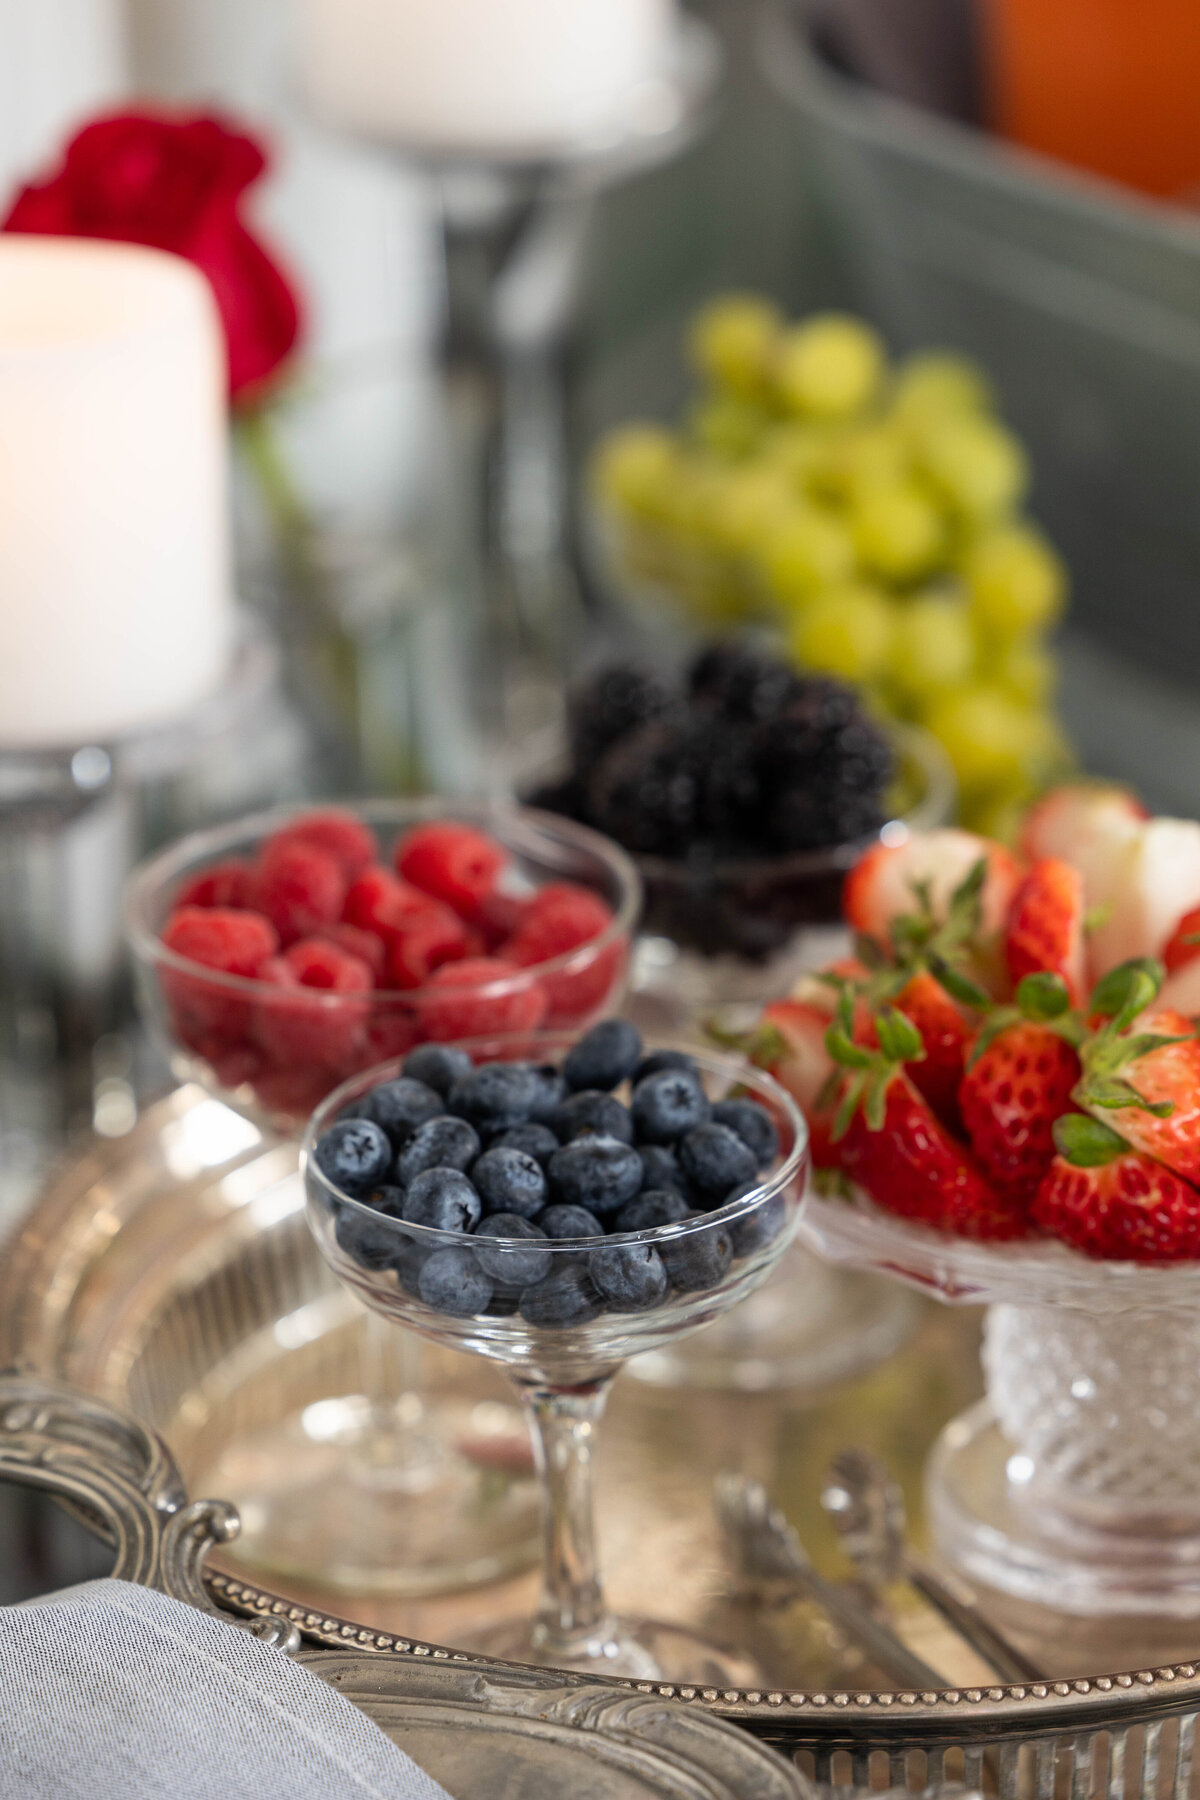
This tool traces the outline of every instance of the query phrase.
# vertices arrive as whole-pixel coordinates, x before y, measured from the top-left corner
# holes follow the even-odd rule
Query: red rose
[[[228,347],[230,390],[235,401],[265,382],[285,360],[299,336],[300,320],[297,296],[280,268],[244,224],[239,213],[242,195],[266,170],[266,157],[256,141],[213,117],[174,118],[130,111],[94,121],[72,138],[59,171],[22,189],[1,228],[14,232],[103,238],[139,243],[176,253],[190,260],[210,281],[221,315]]]

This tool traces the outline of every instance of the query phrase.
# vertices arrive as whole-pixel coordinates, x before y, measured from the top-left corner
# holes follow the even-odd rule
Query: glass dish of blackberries
[[[666,1004],[654,1022],[680,1024],[695,1007],[779,997],[797,973],[838,953],[842,877],[872,842],[948,822],[956,805],[953,773],[939,745],[922,730],[877,721],[854,689],[826,677],[802,674],[752,642],[720,639],[699,653],[680,678],[669,678],[652,666],[621,662],[598,667],[568,697],[568,763],[529,791],[529,802],[599,830],[632,854],[642,876],[646,899],[635,984]]]
[[[311,1119],[303,1150],[310,1223],[331,1268],[369,1307],[426,1338],[503,1363],[526,1405],[545,1494],[545,1570],[541,1604],[532,1624],[506,1625],[472,1647],[536,1662],[651,1677],[704,1667],[727,1675],[747,1673],[679,1629],[609,1615],[597,1574],[590,1479],[595,1433],[611,1381],[625,1361],[718,1319],[766,1280],[791,1240],[808,1167],[807,1133],[797,1106],[771,1078],[742,1058],[672,1044],[647,1046],[629,1021],[610,1018],[580,1035],[548,1032],[417,1048],[406,1060],[364,1073],[331,1094]]]

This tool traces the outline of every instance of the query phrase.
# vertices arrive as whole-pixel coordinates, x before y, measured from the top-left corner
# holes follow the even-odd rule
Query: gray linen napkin
[[[0,1793],[4,1800],[263,1800],[264,1794],[303,1800],[444,1800],[451,1798],[370,1720],[321,1679],[237,1627],[157,1593],[110,1578],[0,1611]]]

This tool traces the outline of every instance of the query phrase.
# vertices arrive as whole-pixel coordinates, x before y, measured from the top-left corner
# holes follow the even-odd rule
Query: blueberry
[[[361,1267],[371,1270],[381,1270],[391,1265],[399,1244],[399,1235],[395,1223],[383,1215],[366,1215],[349,1206],[341,1206],[338,1211],[335,1223],[335,1238],[341,1250]]]
[[[733,1257],[733,1246],[729,1229],[714,1224],[707,1229],[665,1241],[660,1246],[662,1259],[674,1288],[681,1292],[700,1291],[718,1285],[729,1271]]]
[[[687,1216],[690,1209],[686,1198],[676,1190],[644,1190],[617,1213],[613,1226],[614,1230],[619,1233],[643,1231],[678,1222]]]
[[[456,1082],[450,1093],[448,1105],[451,1112],[465,1118],[484,1131],[495,1132],[526,1122],[531,1116],[543,1088],[538,1073],[530,1064],[495,1062],[483,1065]]]
[[[592,1283],[613,1310],[623,1312],[644,1311],[658,1305],[666,1295],[669,1285],[666,1269],[656,1249],[647,1244],[601,1246],[589,1253],[587,1268]]]
[[[787,1220],[787,1208],[784,1194],[778,1193],[756,1206],[741,1218],[732,1222],[729,1227],[735,1257],[745,1257],[763,1249],[778,1237]]]
[[[547,1125],[531,1122],[506,1129],[491,1139],[489,1149],[512,1148],[534,1158],[544,1169],[550,1158],[559,1147],[559,1140]]]
[[[335,1122],[319,1139],[314,1150],[314,1159],[318,1167],[332,1185],[351,1195],[362,1196],[380,1185],[390,1171],[394,1153],[390,1138],[378,1124],[365,1118]]]
[[[529,1065],[537,1083],[537,1090],[529,1115],[531,1121],[541,1124],[548,1124],[551,1115],[566,1097],[567,1085],[560,1071],[551,1063],[536,1065]]]
[[[563,1059],[562,1074],[571,1090],[588,1089],[610,1091],[633,1073],[642,1055],[642,1038],[636,1027],[624,1019],[608,1019],[596,1024],[578,1040]]]
[[[551,1160],[548,1172],[552,1191],[558,1200],[587,1208],[600,1218],[616,1212],[641,1189],[642,1167],[636,1151],[616,1138],[602,1135],[589,1135],[578,1139],[560,1149]]]
[[[519,1308],[521,1315],[531,1326],[551,1329],[561,1329],[585,1323],[595,1318],[601,1310],[600,1300],[583,1270],[574,1267],[555,1271],[545,1280],[524,1290],[520,1298]]]
[[[391,1185],[380,1185],[363,1198],[365,1203],[377,1211],[397,1219],[402,1217],[404,1193],[400,1187]]]
[[[775,1125],[765,1107],[752,1100],[742,1098],[722,1101],[713,1106],[712,1119],[734,1131],[753,1153],[758,1169],[764,1169],[773,1164],[779,1154],[779,1136]]]
[[[429,1043],[420,1046],[409,1054],[403,1065],[403,1075],[423,1083],[445,1098],[457,1081],[471,1073],[473,1065],[469,1054],[463,1050],[435,1043]]]
[[[471,1125],[464,1120],[443,1114],[427,1121],[419,1127],[397,1157],[395,1171],[400,1182],[406,1186],[426,1170],[437,1167],[457,1169],[466,1172],[480,1154],[480,1138]]]
[[[445,1231],[467,1232],[473,1229],[482,1216],[482,1202],[473,1185],[462,1172],[452,1168],[434,1168],[422,1172],[416,1176],[406,1193],[403,1216],[406,1222]]]
[[[399,1287],[413,1297],[420,1297],[420,1274],[431,1253],[426,1247],[417,1243],[413,1238],[398,1233],[399,1241],[390,1266],[395,1270]]]
[[[639,1062],[633,1076],[635,1086],[650,1075],[667,1070],[685,1071],[699,1078],[699,1069],[694,1057],[688,1053],[676,1050],[660,1049],[649,1053]]]
[[[686,1191],[686,1181],[672,1149],[658,1145],[638,1145],[638,1152],[643,1168],[643,1191],[673,1189],[682,1194]]]
[[[638,1142],[661,1145],[674,1142],[706,1121],[710,1115],[710,1104],[697,1075],[685,1070],[669,1068],[657,1071],[638,1082],[632,1095],[632,1117]]]
[[[480,1268],[472,1251],[466,1248],[449,1247],[433,1251],[420,1270],[418,1285],[419,1297],[433,1309],[458,1317],[467,1317],[484,1312],[492,1298],[493,1284],[485,1272]]]
[[[481,1197],[486,1212],[499,1212],[534,1219],[543,1211],[549,1198],[546,1175],[540,1163],[516,1149],[497,1147],[489,1150],[476,1161],[471,1173],[471,1178]]]
[[[486,1217],[475,1232],[476,1244],[484,1237],[529,1240],[529,1248],[502,1246],[493,1248],[477,1247],[475,1254],[480,1265],[493,1280],[509,1288],[523,1288],[542,1282],[551,1272],[554,1258],[549,1250],[536,1248],[535,1244],[546,1244],[546,1234],[527,1219],[516,1214],[499,1212]]]
[[[689,1182],[712,1202],[729,1195],[733,1189],[753,1181],[757,1173],[756,1157],[738,1135],[725,1125],[709,1122],[698,1126],[683,1139],[679,1147],[680,1164]]]
[[[627,1144],[632,1144],[634,1136],[633,1124],[628,1108],[612,1095],[595,1090],[584,1090],[573,1094],[554,1110],[548,1122],[562,1143],[566,1143],[585,1133],[590,1133],[616,1138]]]
[[[549,1207],[539,1216],[538,1225],[548,1238],[559,1240],[579,1239],[605,1236],[605,1228],[593,1214],[582,1206],[566,1204],[557,1204]]]
[[[363,1097],[363,1116],[373,1121],[386,1132],[397,1150],[407,1143],[419,1126],[445,1111],[442,1096],[423,1082],[405,1077],[401,1077],[377,1087]]]

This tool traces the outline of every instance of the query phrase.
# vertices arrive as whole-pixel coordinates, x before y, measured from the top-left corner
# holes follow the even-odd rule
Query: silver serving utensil
[[[883,1461],[864,1450],[852,1448],[839,1453],[833,1460],[821,1498],[848,1556],[863,1579],[873,1588],[904,1580],[989,1663],[1001,1680],[1024,1683],[1045,1679],[1042,1671],[981,1614],[968,1590],[935,1572],[907,1547],[904,1496]]]
[[[763,1484],[735,1473],[719,1474],[713,1490],[717,1518],[743,1580],[752,1588],[784,1588],[808,1594],[887,1678],[915,1691],[939,1690],[950,1685],[947,1678],[917,1656],[883,1623],[841,1586],[824,1578],[815,1570],[795,1530],[771,1501]]]

